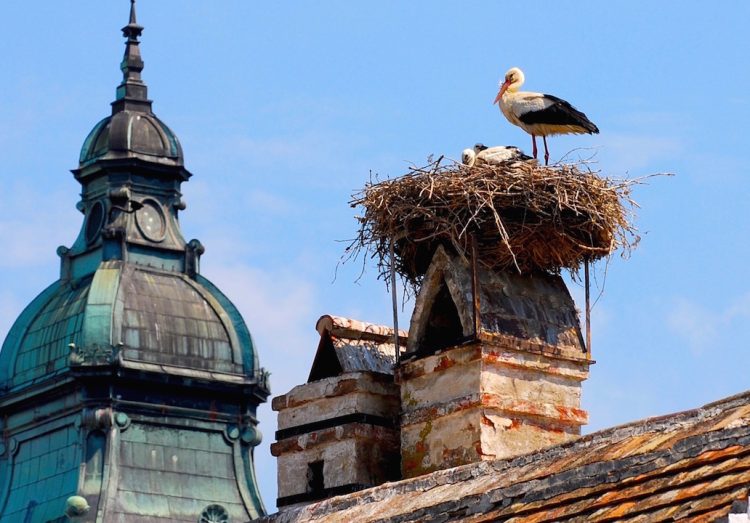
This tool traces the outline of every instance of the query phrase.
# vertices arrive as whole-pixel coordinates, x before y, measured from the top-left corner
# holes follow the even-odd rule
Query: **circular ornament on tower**
[[[85,239],[88,244],[92,244],[98,236],[104,223],[104,218],[105,212],[103,203],[100,201],[96,201],[91,207],[86,218],[85,229]]]
[[[141,202],[142,206],[136,213],[136,222],[139,230],[146,239],[156,242],[160,242],[165,238],[166,232],[166,222],[163,210],[157,201],[150,199],[146,199]]]
[[[229,515],[226,509],[220,505],[216,504],[212,504],[205,508],[202,512],[198,523],[229,523]]]

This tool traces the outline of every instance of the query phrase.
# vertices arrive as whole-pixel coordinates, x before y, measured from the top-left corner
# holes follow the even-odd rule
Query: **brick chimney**
[[[278,477],[278,506],[283,509],[295,504],[309,502],[374,486],[389,480],[400,479],[398,422],[399,393],[393,377],[395,354],[393,332],[390,328],[349,319],[325,315],[318,320],[316,327],[321,336],[308,381],[273,399],[272,408],[278,412],[278,430],[270,451],[277,457]],[[402,348],[406,342],[406,333],[400,333]]]
[[[588,376],[590,360],[583,341],[575,305],[561,277],[542,272],[522,275],[471,266],[470,262],[439,247],[434,255],[417,298],[409,332],[407,348],[396,376],[401,396],[401,442],[402,474],[405,478],[477,461],[511,457],[576,438],[589,417],[580,408],[581,384]]]

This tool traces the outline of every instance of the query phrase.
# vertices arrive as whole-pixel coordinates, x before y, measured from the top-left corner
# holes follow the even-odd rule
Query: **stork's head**
[[[498,103],[507,90],[514,92],[518,90],[525,80],[524,74],[518,67],[513,67],[506,72],[504,79],[500,82],[498,94],[493,103]]]
[[[474,165],[476,158],[476,152],[472,149],[468,148],[463,150],[462,155],[462,164],[470,167]]]

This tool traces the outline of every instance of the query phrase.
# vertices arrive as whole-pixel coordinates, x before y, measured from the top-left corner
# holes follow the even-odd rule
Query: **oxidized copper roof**
[[[93,278],[86,278],[74,284],[59,281],[39,296],[19,319],[6,340],[0,358],[0,386],[14,391],[68,372],[73,365],[113,364],[145,371],[184,375],[192,378],[219,379],[239,383],[255,378],[258,367],[257,355],[246,326],[232,304],[205,278],[192,279],[184,274],[115,261],[101,262]]]
[[[144,66],[139,47],[139,38],[143,30],[136,20],[134,2],[131,2],[130,22],[121,30],[127,39],[125,52],[120,67],[124,77],[116,92],[116,99],[112,104],[112,114],[97,123],[84,141],[79,158],[79,168],[84,167],[98,161],[137,158],[141,160],[174,166],[182,166],[184,162],[182,149],[176,136],[171,129],[152,113],[152,102],[148,98],[148,89],[141,76]]]
[[[138,158],[148,161],[181,166],[184,160],[181,146],[174,132],[154,114],[124,110],[105,118],[96,124],[84,141],[79,158],[79,162],[81,166],[100,160],[127,158]]]
[[[136,21],[134,0],[130,0],[130,18],[122,33],[128,38],[121,68],[123,75],[110,116],[98,123],[86,139],[75,175],[83,187],[78,208],[85,216],[78,238],[71,247],[59,247],[60,278],[27,306],[13,325],[0,351],[0,523],[100,520],[117,523],[224,521],[242,521],[265,513],[255,477],[252,449],[262,441],[255,410],[268,397],[268,373],[260,369],[252,338],[238,310],[220,290],[200,274],[200,256],[205,250],[198,240],[184,241],[177,214],[185,208],[180,187],[191,175],[184,167],[182,150],[174,133],[153,114],[141,73],[143,67],[138,38],[143,28]]]
[[[47,379],[67,370],[70,343],[80,344],[86,307],[91,280],[89,277],[76,287],[56,283],[51,286],[35,301],[19,319],[5,341],[0,359],[0,376],[4,377],[2,386],[10,389],[28,385],[42,379]]]
[[[277,522],[307,521],[334,522],[367,521],[468,521],[472,522],[501,521],[547,522],[558,521],[660,521],[669,520],[712,521],[729,513],[733,501],[747,498],[750,481],[750,391],[694,410],[640,421],[591,434],[575,441],[512,459],[480,462],[385,485],[289,510],[265,519]]]

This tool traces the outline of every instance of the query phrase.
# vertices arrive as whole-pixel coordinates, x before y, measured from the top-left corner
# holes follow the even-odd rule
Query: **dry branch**
[[[363,254],[377,258],[381,277],[388,273],[390,267],[389,244],[394,240],[396,270],[409,282],[417,284],[425,272],[437,245],[441,244],[465,257],[470,253],[471,235],[477,237],[478,261],[486,267],[497,270],[514,270],[524,273],[540,270],[554,272],[566,269],[575,272],[585,259],[594,260],[607,256],[620,249],[625,256],[638,244],[639,236],[631,222],[632,212],[638,205],[630,198],[631,187],[642,180],[617,180],[600,177],[585,164],[569,164],[544,167],[533,161],[469,167],[455,163],[443,165],[440,159],[420,168],[414,167],[403,177],[368,184],[350,200],[351,206],[363,208],[358,236],[347,248],[347,258]]]

